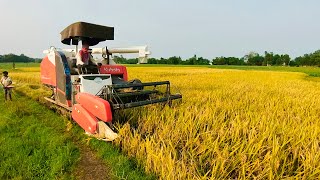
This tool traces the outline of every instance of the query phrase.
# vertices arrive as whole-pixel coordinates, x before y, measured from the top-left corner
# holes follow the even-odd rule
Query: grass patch
[[[71,177],[70,173],[76,162],[79,157],[79,152],[77,147],[72,143],[70,134],[66,133],[61,133],[65,131],[64,118],[58,116],[52,112],[47,110],[42,106],[35,102],[24,97],[15,97],[20,99],[19,100],[15,99],[11,102],[4,102],[3,93],[0,93],[0,108],[2,111],[0,115],[0,157],[1,161],[0,166],[0,179],[54,179],[58,178],[63,179],[70,179]]]
[[[15,68],[17,69],[21,68],[36,67],[40,67],[40,63],[15,63]],[[4,69],[11,70],[13,69],[13,64],[11,63],[0,63],[0,69]]]
[[[207,67],[218,69],[233,69],[244,70],[248,70],[267,71],[274,71],[291,72],[301,72],[313,77],[320,77],[320,68],[318,67],[296,67],[278,66],[242,66],[224,65],[213,65]]]
[[[143,180],[151,180],[156,179],[156,176],[151,174],[145,174],[142,166],[137,166],[138,163],[137,163],[135,158],[129,158],[121,153],[120,149],[116,147],[109,143],[105,143],[95,139],[91,139],[89,143],[88,143],[93,150],[94,148],[96,152],[98,156],[98,157],[102,158],[105,162],[112,165],[113,174],[115,179],[122,179]]]

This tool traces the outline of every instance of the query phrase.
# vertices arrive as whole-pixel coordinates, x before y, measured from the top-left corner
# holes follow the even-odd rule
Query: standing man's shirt
[[[77,61],[77,65],[90,65],[88,64],[93,63],[94,65],[93,60],[93,59],[90,53],[89,54],[89,49],[83,48],[77,53],[76,57]]]
[[[5,77],[4,75],[1,79],[1,84],[5,87],[12,84],[12,81],[10,77]]]

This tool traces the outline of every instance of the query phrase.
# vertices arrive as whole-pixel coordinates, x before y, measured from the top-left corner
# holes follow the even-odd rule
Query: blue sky
[[[292,58],[320,49],[320,25],[319,21],[320,15],[320,1],[312,0],[271,0],[267,1],[249,0],[221,0],[177,1],[163,0],[159,1],[137,0],[124,0],[114,1],[98,0],[94,1],[54,0],[50,1],[32,0],[25,1],[11,0],[0,0],[0,54],[14,53],[18,55],[22,53],[34,57],[43,57],[42,51],[52,46],[64,48],[71,48],[60,43],[60,33],[65,27],[74,22],[82,21],[115,27],[115,40],[101,43],[96,46],[120,47],[140,45],[149,45],[153,57],[161,57],[180,56],[187,59],[195,54],[211,59],[218,56],[232,56],[241,57],[252,50],[263,54],[265,50],[277,53],[288,53]]]

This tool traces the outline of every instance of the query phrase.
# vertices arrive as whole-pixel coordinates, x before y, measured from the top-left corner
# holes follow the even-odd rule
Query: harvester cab
[[[79,55],[78,46],[79,42],[85,39],[86,43],[92,46],[96,45],[100,42],[114,39],[114,27],[104,26],[82,22],[78,22],[70,25],[61,32],[61,42],[68,45],[76,45],[75,49],[60,49],[53,47],[43,52],[46,54],[41,63],[41,82],[52,90],[52,97],[44,97],[48,101],[62,107],[70,112],[73,120],[77,122],[87,133],[107,141],[111,141],[117,137],[117,134],[112,131],[113,127],[112,124],[114,116],[114,112],[117,110],[147,105],[157,103],[164,103],[183,98],[181,94],[171,94],[169,81],[153,82],[142,83],[140,80],[136,79],[129,81],[126,67],[118,64],[111,58],[111,54],[137,53],[139,56],[139,63],[147,63],[147,58],[150,53],[147,46],[143,46],[124,48],[93,48],[89,50],[90,56],[96,54],[100,54],[102,58],[99,62],[93,64],[81,66],[77,65],[77,56]]]

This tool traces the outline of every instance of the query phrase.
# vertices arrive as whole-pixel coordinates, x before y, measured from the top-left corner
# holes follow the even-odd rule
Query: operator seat
[[[87,65],[83,65],[82,68],[82,72],[86,74],[99,74],[98,66],[94,64],[91,64]]]
[[[77,72],[80,74],[100,74],[99,70],[97,65],[93,64],[88,64],[90,65],[77,65]]]
[[[98,66],[94,64],[84,65],[78,65],[77,67],[77,59],[75,58],[67,58],[68,64],[70,68],[70,71],[71,75],[89,74],[99,74]]]

